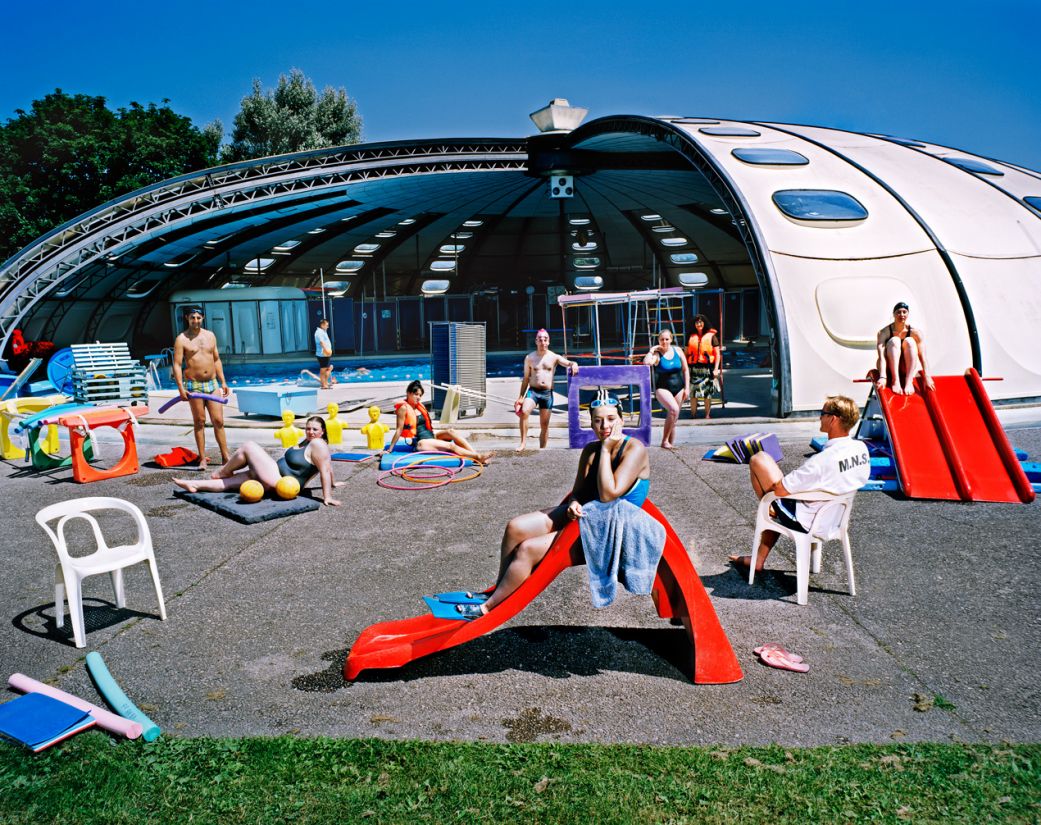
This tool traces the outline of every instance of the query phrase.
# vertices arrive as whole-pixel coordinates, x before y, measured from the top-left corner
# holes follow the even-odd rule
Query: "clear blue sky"
[[[711,2],[550,2],[527,0],[510,10],[496,3],[446,2],[212,2],[27,2],[11,0],[4,12],[5,41],[0,53],[0,119],[54,89],[105,96],[112,106],[169,99],[173,108],[201,125],[220,117],[227,131],[254,76],[270,87],[293,66],[301,69],[319,85],[343,86],[359,104],[368,141],[448,136],[522,136],[535,131],[526,115],[558,95],[590,109],[590,118],[613,114],[678,114],[808,123],[927,139],[1041,170],[1041,81],[1037,70],[1041,2],[1030,0],[928,2]]]

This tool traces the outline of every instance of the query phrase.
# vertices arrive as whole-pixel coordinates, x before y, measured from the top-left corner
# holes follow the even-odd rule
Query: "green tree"
[[[200,131],[187,117],[175,113],[164,100],[162,106],[133,104],[112,112],[103,97],[65,94],[60,89],[33,103],[28,111],[20,110],[0,128],[0,261],[54,227],[113,198],[164,179],[214,165],[220,140],[220,125],[215,123]]]
[[[239,113],[235,116],[231,143],[223,148],[221,158],[224,163],[312,149],[356,143],[361,139],[362,121],[354,101],[348,97],[345,89],[328,87],[319,95],[312,81],[294,67],[288,77],[281,74],[276,89],[265,93],[259,79],[254,79],[251,93],[242,99]]]

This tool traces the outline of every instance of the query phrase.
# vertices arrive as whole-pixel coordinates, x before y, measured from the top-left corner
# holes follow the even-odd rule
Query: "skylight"
[[[712,136],[752,137],[760,136],[761,133],[753,129],[744,127],[728,126],[707,126],[699,129],[701,133]]]
[[[249,260],[244,266],[244,271],[247,273],[259,273],[264,271],[276,262],[274,258],[264,257],[259,257]]]
[[[801,189],[797,190],[781,190],[774,193],[772,198],[776,206],[787,216],[798,220],[815,221],[858,221],[866,218],[869,214],[862,204],[849,194],[840,191]]]
[[[354,253],[361,255],[369,255],[375,253],[380,248],[380,244],[376,243],[362,243],[354,247]]]
[[[436,260],[431,262],[430,269],[437,272],[445,272],[454,271],[457,265],[457,261],[453,260]]]
[[[1003,176],[1004,172],[988,164],[978,160],[968,158],[954,157],[948,157],[943,159],[957,167],[969,172],[994,176]]]
[[[350,273],[359,271],[364,265],[364,261],[358,260],[345,260],[337,263],[334,270],[338,273]]]
[[[731,153],[740,160],[750,164],[761,165],[794,166],[808,165],[809,161],[804,155],[791,150],[775,148],[734,148]]]
[[[670,261],[674,264],[692,264],[698,262],[698,256],[691,252],[683,252],[681,253],[674,253],[670,254]]]

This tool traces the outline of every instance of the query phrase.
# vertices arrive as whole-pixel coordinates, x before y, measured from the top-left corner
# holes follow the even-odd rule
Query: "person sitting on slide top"
[[[684,401],[690,395],[690,376],[686,358],[682,350],[673,344],[673,332],[668,329],[662,329],[659,333],[657,344],[649,350],[644,359],[644,364],[655,368],[655,396],[667,413],[663,431],[662,448],[674,449],[673,439],[677,421]]]
[[[421,401],[424,391],[422,384],[419,380],[413,380],[407,387],[405,400],[396,405],[397,427],[387,451],[392,453],[399,438],[412,438],[413,448],[418,451],[434,451],[450,453],[469,459],[483,465],[487,464],[493,456],[492,452],[478,453],[465,438],[453,430],[445,430],[435,433],[429,413]]]
[[[334,482],[325,421],[321,416],[311,416],[306,420],[303,439],[297,446],[288,448],[277,461],[265,449],[255,442],[247,442],[235,452],[227,463],[214,472],[210,479],[173,478],[173,483],[190,492],[235,492],[248,480],[256,480],[270,493],[284,475],[296,478],[301,488],[316,475],[320,476],[324,504],[337,507],[342,502],[332,497],[333,489],[345,482]]]
[[[514,405],[514,409],[519,418],[520,442],[517,451],[525,450],[529,415],[538,406],[540,421],[539,447],[546,448],[553,404],[553,390],[555,371],[558,365],[567,368],[571,374],[578,374],[579,364],[549,350],[550,337],[548,331],[544,328],[538,330],[535,337],[536,350],[525,357],[523,376],[519,396]]]
[[[909,309],[908,304],[900,301],[893,308],[893,322],[879,331],[876,338],[878,356],[876,366],[878,374],[876,385],[879,390],[887,386],[887,371],[892,380],[892,393],[911,395],[915,393],[913,381],[920,371],[927,390],[935,390],[935,384],[928,371],[923,333],[920,328],[914,328],[908,323]]]
[[[829,436],[825,447],[793,471],[784,476],[774,459],[765,452],[755,453],[749,462],[750,482],[759,500],[770,491],[779,498],[771,504],[771,517],[789,529],[807,533],[818,511],[829,502],[823,501],[803,502],[784,497],[812,491],[826,492],[838,495],[857,491],[869,480],[871,467],[869,452],[864,442],[849,435],[859,418],[859,411],[854,401],[847,396],[828,396],[820,412],[820,430]],[[756,572],[762,571],[768,555],[779,537],[777,532],[764,530],[758,550]],[[747,574],[751,561],[751,556],[730,555],[729,559],[743,574]]]
[[[566,500],[555,507],[514,517],[506,526],[501,545],[500,565],[495,589],[482,604],[457,604],[456,609],[466,619],[478,618],[497,606],[522,584],[547,554],[559,531],[570,522],[582,517],[582,505],[596,499],[606,503],[623,498],[640,508],[648,496],[650,471],[647,449],[641,442],[623,434],[623,423],[618,400],[602,392],[590,405],[591,426],[598,439],[585,446],[580,455],[576,477],[570,494]],[[469,594],[478,599],[484,594]]]
[[[692,418],[695,417],[699,399],[704,402],[706,420],[710,418],[713,396],[722,371],[722,355],[721,346],[717,331],[709,326],[707,317],[699,313],[694,319],[694,333],[689,336],[686,355],[690,370],[691,389],[690,402]]]

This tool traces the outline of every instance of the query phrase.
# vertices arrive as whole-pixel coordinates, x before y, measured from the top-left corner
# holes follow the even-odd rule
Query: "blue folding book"
[[[34,752],[39,752],[79,732],[95,725],[96,721],[89,713],[41,693],[29,693],[18,697],[0,706],[0,735],[25,746]]]

